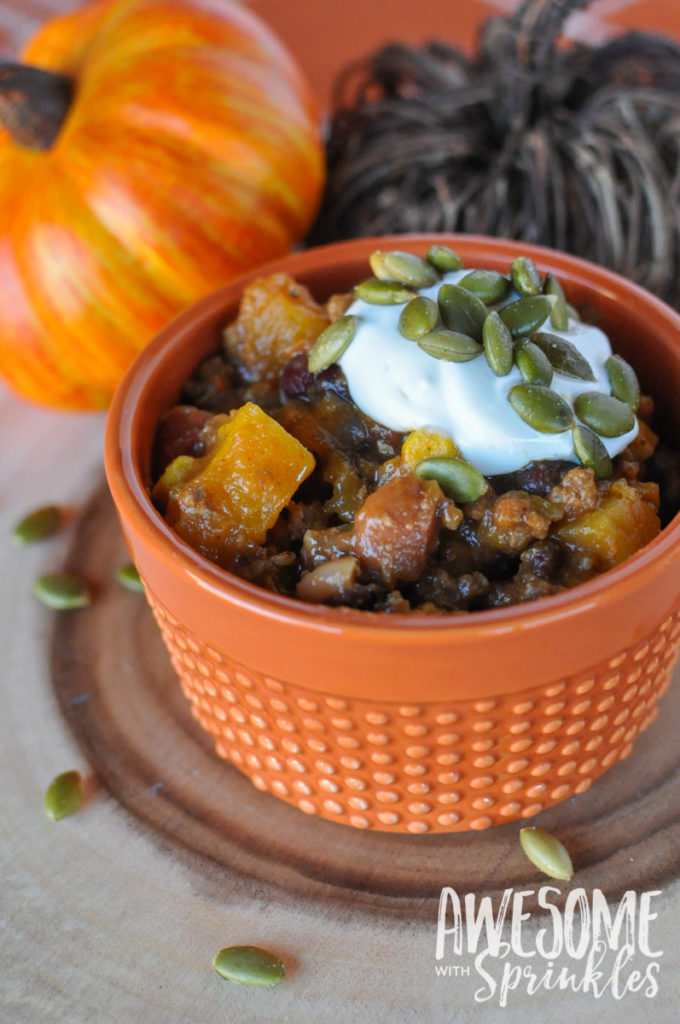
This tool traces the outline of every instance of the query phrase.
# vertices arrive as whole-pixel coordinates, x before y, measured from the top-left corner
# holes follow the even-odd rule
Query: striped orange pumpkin
[[[33,119],[34,96],[17,103],[26,66],[15,64],[4,85],[0,66],[0,113],[6,126],[0,134],[0,373],[14,390],[33,401],[63,408],[104,407],[132,358],[173,314],[238,273],[285,252],[307,229],[316,211],[324,174],[316,112],[302,76],[281,44],[249,10],[228,0],[103,0],[47,24],[24,50],[25,63],[52,72],[36,90],[49,92],[53,83],[70,92],[51,143],[44,124]]]

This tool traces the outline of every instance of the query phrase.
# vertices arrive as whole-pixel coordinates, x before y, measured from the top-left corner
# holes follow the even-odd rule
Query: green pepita
[[[335,363],[349,346],[355,336],[359,321],[358,317],[347,313],[329,325],[318,337],[308,353],[308,370],[312,373],[319,373]]]
[[[621,436],[634,428],[635,424],[635,415],[629,405],[612,396],[599,392],[591,391],[580,394],[574,401],[574,409],[579,420],[598,434],[602,436],[611,438]]]
[[[15,526],[12,532],[12,538],[15,543],[23,545],[45,539],[53,535],[59,528],[62,517],[61,509],[54,505],[48,505],[36,509],[24,516]]]
[[[277,984],[283,980],[285,973],[285,965],[278,957],[258,947],[245,945],[222,948],[213,961],[213,968],[222,977],[229,980],[252,985],[263,986],[271,986]]]
[[[482,342],[483,326],[488,311],[484,303],[476,296],[466,289],[456,284],[445,283],[440,288],[438,294],[438,301],[444,323],[447,328],[453,331],[468,335],[477,341]]]
[[[488,363],[493,373],[500,377],[508,374],[512,368],[513,362],[513,340],[510,332],[496,311],[491,311],[485,319],[483,326],[483,348]]]
[[[563,375],[587,381],[594,381],[595,377],[591,365],[574,344],[556,335],[546,332],[537,332],[531,335],[531,340],[545,353],[554,369]]]
[[[397,282],[369,278],[356,285],[353,290],[356,297],[368,303],[376,305],[398,305],[406,303],[416,295],[415,291]]]
[[[392,251],[384,252],[377,249],[369,258],[369,264],[375,276],[381,280],[397,281],[416,288],[422,288],[434,285],[438,279],[438,273],[431,263],[412,253],[399,251]]]
[[[576,322],[581,322],[582,318],[580,312],[570,303],[566,302],[565,305],[569,319],[573,320]]]
[[[417,339],[418,346],[424,351],[435,358],[455,362],[467,362],[478,356],[482,351],[482,347],[475,339],[464,333],[442,329],[438,329]]]
[[[423,335],[432,331],[437,325],[439,318],[439,309],[437,303],[429,297],[420,295],[408,301],[401,312],[398,323],[398,328],[402,336],[410,340],[416,340]]]
[[[543,293],[552,298],[551,321],[552,326],[556,330],[564,331],[568,329],[568,315],[565,297],[561,284],[552,272],[547,273],[543,288]]]
[[[527,827],[520,830],[520,844],[525,854],[531,863],[547,876],[561,880],[570,880],[573,875],[573,865],[568,852],[562,843],[550,833],[538,827]]]
[[[553,368],[547,356],[539,347],[529,340],[524,340],[518,344],[514,354],[514,359],[524,383],[529,384],[539,384],[547,386],[551,385],[553,374]]]
[[[605,366],[609,380],[612,396],[625,403],[635,412],[639,409],[640,399],[640,386],[634,369],[621,356],[613,355],[607,359]]]
[[[447,246],[443,245],[433,245],[428,250],[426,258],[429,263],[439,271],[443,273],[459,270],[463,267],[463,262],[461,258],[454,250]]]
[[[505,299],[511,290],[511,284],[507,277],[494,270],[473,270],[458,281],[459,285],[473,293],[487,305],[492,305]]]
[[[508,394],[508,400],[520,417],[533,428],[543,433],[560,433],[569,429],[573,423],[573,414],[570,405],[559,395],[546,386],[537,384],[520,384],[511,388]]]
[[[540,273],[533,260],[527,257],[516,257],[511,264],[511,276],[512,282],[517,292],[522,296],[533,296],[541,293],[543,286],[543,281]]]
[[[549,296],[536,295],[517,300],[502,307],[499,311],[499,315],[511,332],[515,339],[530,334],[539,328],[550,314],[552,305]]]
[[[84,792],[83,780],[80,772],[73,770],[61,774],[54,778],[46,791],[43,804],[45,813],[52,820],[56,821],[75,813],[79,808],[83,800]]]
[[[79,576],[65,572],[45,574],[34,581],[34,595],[45,605],[55,610],[69,610],[88,606],[91,600],[91,593],[88,584]]]
[[[421,461],[415,466],[414,472],[422,479],[431,479],[437,481],[445,494],[456,502],[462,504],[477,500],[488,488],[488,484],[481,472],[469,463],[461,459],[441,456],[428,458]]]
[[[589,428],[582,424],[577,424],[572,431],[572,439],[575,454],[582,465],[592,469],[598,479],[607,479],[611,477],[613,472],[612,461],[602,440]]]
[[[131,562],[122,565],[117,568],[115,572],[115,577],[118,583],[123,587],[128,590],[136,592],[144,592],[144,586],[139,573],[135,565]]]

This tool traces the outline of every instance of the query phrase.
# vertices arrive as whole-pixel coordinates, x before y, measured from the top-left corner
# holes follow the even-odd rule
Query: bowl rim
[[[172,551],[174,568],[189,575],[200,589],[269,617],[327,631],[387,633],[392,640],[401,633],[437,634],[452,630],[457,634],[505,633],[583,613],[584,609],[596,606],[609,591],[632,592],[680,557],[680,513],[649,543],[616,567],[578,586],[534,601],[470,613],[389,613],[308,603],[267,590],[247,581],[213,563],[194,550],[169,527],[154,506],[132,454],[132,442],[139,417],[139,400],[174,352],[182,348],[198,324],[211,319],[224,307],[235,302],[246,284],[258,277],[282,270],[294,276],[336,265],[343,260],[354,260],[378,247],[404,245],[415,249],[438,242],[469,251],[483,249],[499,256],[512,252],[531,256],[543,265],[557,262],[562,274],[570,271],[570,281],[592,289],[594,278],[599,288],[613,295],[622,288],[680,335],[680,314],[645,289],[614,272],[582,258],[530,243],[477,235],[418,233],[358,238],[303,250],[261,265],[233,279],[179,314],[155,336],[136,358],[117,389],[108,413],[105,434],[105,461],[108,483],[120,514],[160,558]]]

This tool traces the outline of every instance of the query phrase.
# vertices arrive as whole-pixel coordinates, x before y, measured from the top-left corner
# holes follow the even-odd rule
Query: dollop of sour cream
[[[516,366],[504,377],[495,376],[483,354],[467,362],[458,363],[435,358],[399,333],[398,320],[403,306],[382,306],[355,299],[346,312],[358,316],[359,325],[352,342],[338,361],[346,377],[352,399],[363,412],[382,425],[399,433],[426,428],[452,438],[464,458],[487,476],[512,472],[535,460],[576,461],[570,430],[558,434],[540,432],[528,425],[511,406],[507,396],[513,386],[523,382]],[[554,330],[549,318],[535,330],[545,330],[574,344],[591,365],[595,381],[584,381],[555,372],[550,387],[570,403],[584,391],[611,392],[605,362],[613,352],[608,338],[599,328],[569,318],[567,331]],[[601,438],[610,456],[620,453],[637,435],[638,424],[630,432],[615,438]],[[457,283],[471,268],[444,274],[436,285],[418,290],[436,301],[439,288],[445,282]],[[489,308],[497,308],[520,297],[514,291],[505,302]]]

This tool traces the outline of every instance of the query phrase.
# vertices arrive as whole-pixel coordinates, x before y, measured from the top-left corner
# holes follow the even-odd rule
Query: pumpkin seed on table
[[[548,272],[544,284],[543,293],[552,299],[552,307],[550,316],[552,325],[554,329],[563,331],[568,329],[568,312],[564,292],[559,281],[552,272]]]
[[[453,331],[468,335],[481,343],[483,334],[483,325],[488,312],[486,305],[470,291],[456,284],[446,283],[439,288],[438,295],[438,303],[445,326]]]
[[[346,314],[333,322],[318,336],[308,353],[308,370],[312,373],[319,373],[335,363],[349,346],[355,336],[359,322],[359,318],[350,314]]]
[[[524,383],[529,384],[540,384],[548,387],[552,383],[553,371],[551,363],[544,351],[531,341],[524,340],[518,344],[514,354],[514,360]]]
[[[433,286],[439,278],[436,269],[428,262],[415,254],[399,251],[391,251],[385,252],[378,250],[369,255],[369,264],[376,278],[383,280],[395,281],[418,288]]]
[[[416,340],[423,335],[431,332],[436,327],[439,317],[439,309],[437,303],[429,297],[420,295],[410,300],[404,307],[401,312],[398,323],[398,328],[401,335],[409,340]]]
[[[213,961],[213,967],[218,974],[225,979],[247,984],[261,986],[271,986],[277,984],[283,980],[285,973],[285,966],[283,962],[272,954],[258,947],[245,945],[222,948]]]
[[[572,431],[572,440],[575,454],[582,465],[593,470],[597,479],[607,479],[611,477],[613,472],[612,461],[603,442],[598,435],[583,424],[577,424]]]
[[[508,400],[520,417],[530,426],[542,433],[561,433],[569,429],[573,423],[573,413],[569,404],[557,393],[544,385],[534,384],[520,384],[511,388],[508,394]]]
[[[570,880],[573,876],[573,866],[569,853],[561,842],[555,837],[544,829],[537,827],[525,827],[520,830],[520,844],[529,861],[542,872],[549,877],[560,880]]]
[[[403,285],[398,282],[382,280],[375,278],[369,278],[354,286],[354,292],[355,296],[370,304],[379,305],[400,305],[406,303],[416,295],[414,290]]]
[[[548,332],[536,332],[531,335],[531,340],[545,353],[554,369],[563,375],[587,381],[594,381],[595,377],[591,365],[574,344]]]
[[[488,488],[487,481],[478,469],[466,461],[453,457],[442,456],[438,457],[434,456],[423,460],[414,467],[414,473],[422,479],[435,480],[440,486],[445,495],[458,503],[465,503],[477,500]]]
[[[16,524],[12,532],[12,540],[19,545],[25,545],[49,538],[58,531],[62,518],[62,511],[57,505],[47,505],[38,508],[27,514]]]
[[[144,592],[144,586],[139,573],[135,565],[131,562],[122,565],[117,568],[115,572],[116,581],[125,589],[135,592]]]
[[[488,363],[493,373],[500,377],[509,374],[513,364],[514,350],[512,335],[496,311],[491,311],[485,319],[482,332],[483,348]]]
[[[543,280],[540,273],[533,260],[527,257],[516,257],[511,264],[511,276],[512,282],[517,292],[523,296],[532,296],[540,294],[543,288]]]
[[[552,306],[550,298],[542,295],[537,295],[519,299],[504,306],[497,312],[512,334],[513,338],[518,338],[530,334],[539,328],[550,314]]]
[[[91,603],[91,592],[87,583],[80,577],[74,574],[65,572],[58,572],[43,575],[34,581],[34,594],[43,604],[54,610],[69,610],[85,607]]]
[[[610,438],[617,437],[622,435],[633,429],[635,422],[635,415],[629,405],[612,396],[600,392],[590,391],[578,395],[574,401],[574,410],[579,420],[599,435]]]
[[[479,356],[483,350],[481,345],[473,338],[466,334],[444,329],[438,329],[422,336],[417,339],[418,346],[424,351],[435,358],[455,362],[467,362]]]
[[[496,271],[480,269],[471,271],[457,282],[462,287],[474,294],[487,305],[492,305],[505,299],[511,290],[511,284],[507,277]]]
[[[54,821],[60,820],[76,812],[83,801],[84,791],[83,779],[79,771],[73,770],[61,774],[54,778],[46,791],[43,803],[45,814]]]
[[[634,413],[638,410],[641,396],[639,383],[634,369],[621,356],[611,355],[604,364],[608,375],[612,396],[630,406]]]
[[[462,269],[463,265],[462,259],[454,250],[447,246],[443,245],[433,245],[428,250],[426,257],[427,261],[439,271],[443,273],[450,272]]]

